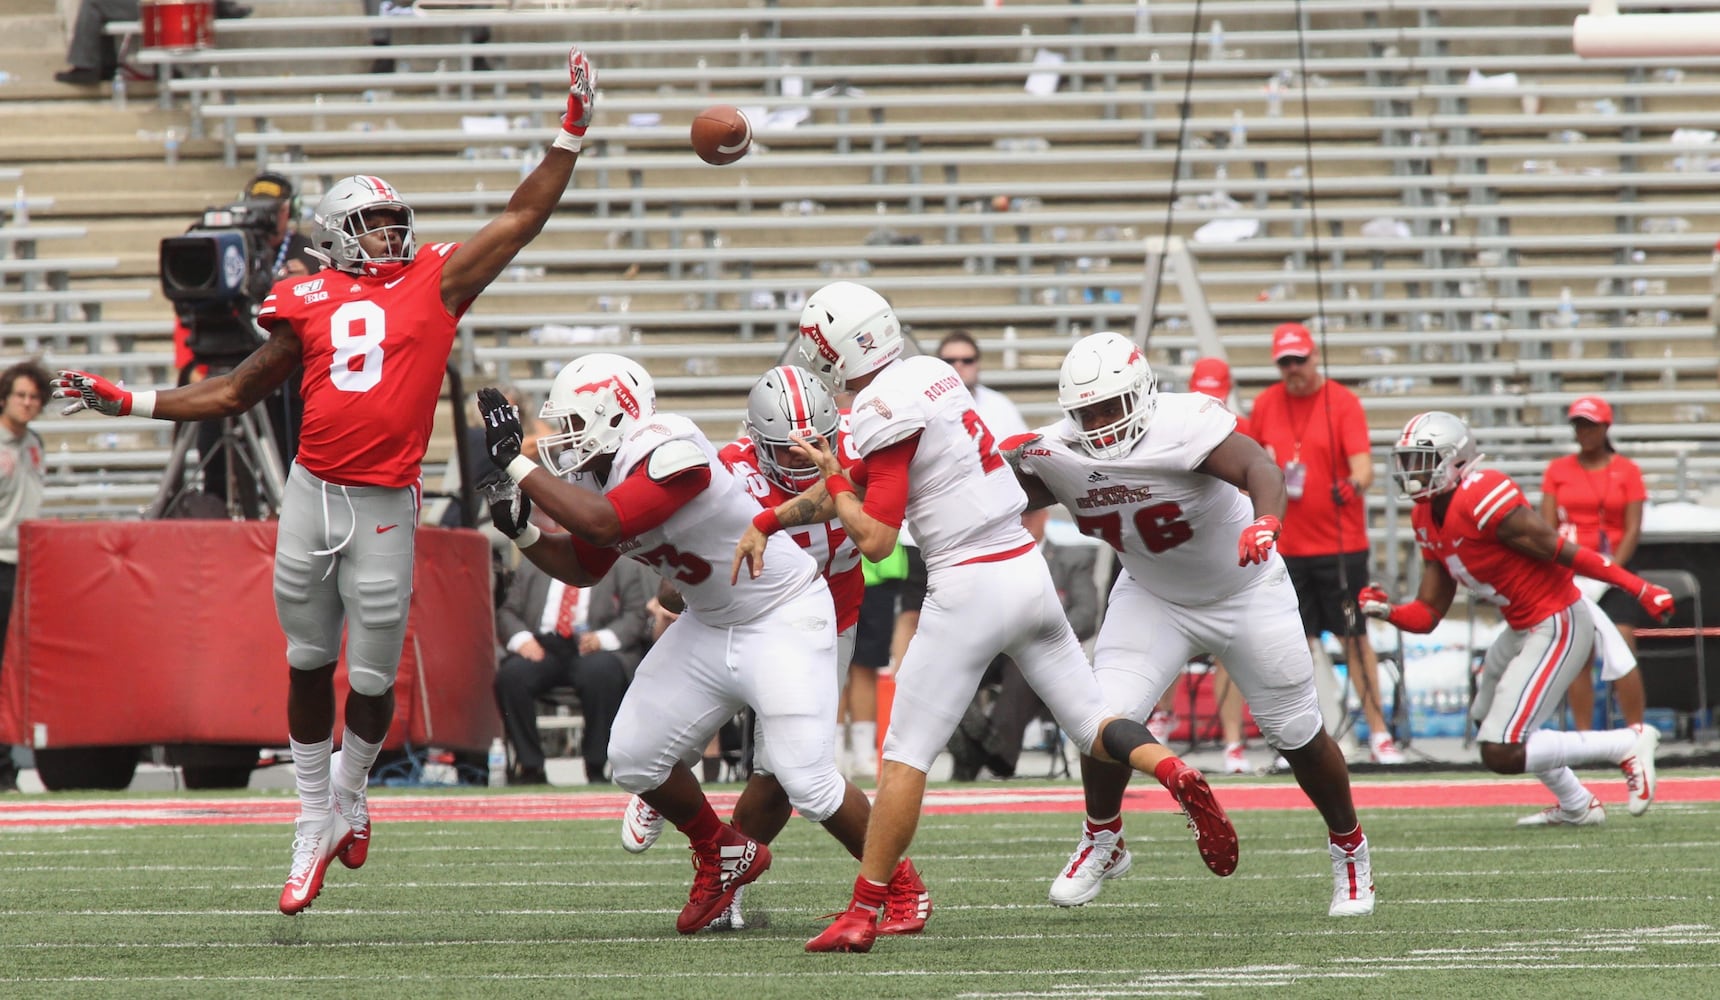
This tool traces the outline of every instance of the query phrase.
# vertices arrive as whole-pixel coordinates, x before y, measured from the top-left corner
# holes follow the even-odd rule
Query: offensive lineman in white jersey
[[[1004,443],[1017,457],[1017,475],[1034,506],[1064,503],[1082,531],[1114,547],[1122,563],[1097,639],[1093,668],[1108,699],[1131,719],[1145,719],[1191,657],[1207,652],[1224,660],[1269,743],[1285,756],[1300,785],[1327,823],[1335,885],[1330,916],[1371,914],[1374,898],[1368,846],[1355,813],[1345,759],[1322,725],[1310,656],[1284,563],[1273,549],[1285,500],[1282,472],[1256,441],[1236,431],[1236,418],[1216,399],[1196,393],[1160,393],[1141,348],[1121,334],[1105,332],[1085,337],[1070,349],[1059,374],[1059,403],[1067,417],[1022,442]],[[1080,842],[1049,891],[1053,904],[1079,906],[1098,896],[1104,880],[1125,874],[1133,863],[1122,837],[1121,807],[1130,772],[1115,764],[1082,756],[1087,815]]]
[[[836,389],[855,390],[850,429],[862,462],[853,473],[868,489],[862,503],[825,438],[802,438],[804,453],[819,466],[822,484],[760,515],[735,551],[734,573],[745,563],[756,578],[777,555],[767,547],[773,530],[823,521],[833,507],[864,556],[881,560],[893,550],[904,516],[910,519],[928,566],[930,588],[918,628],[897,672],[897,689],[865,851],[849,908],[805,947],[810,951],[870,951],[892,873],[913,839],[931,763],[945,746],[994,655],[1008,653],[1080,749],[1154,773],[1188,814],[1203,861],[1220,876],[1234,872],[1238,856],[1235,831],[1201,775],[1157,743],[1140,723],[1120,717],[1107,703],[1064,614],[1047,565],[1019,519],[1027,501],[955,370],[935,357],[901,358],[903,339],[890,305],[869,287],[837,281],[810,296],[800,319],[802,363]]]
[[[866,796],[836,771],[832,725],[837,703],[835,609],[812,558],[786,537],[772,541],[770,572],[733,586],[716,570],[760,508],[693,422],[656,411],[653,382],[641,366],[621,356],[590,353],[566,365],[554,381],[541,415],[556,431],[539,439],[541,467],[519,454],[523,433],[515,409],[493,388],[478,393],[491,460],[519,485],[518,507],[492,504],[492,518],[535,564],[568,584],[591,586],[624,554],[646,564],[676,584],[687,607],[640,662],[615,721],[609,755],[616,785],[639,796],[690,838],[696,875],[676,928],[685,935],[703,928],[771,864],[769,848],[720,821],[690,770],[680,762],[704,747],[725,721],[750,705],[769,738],[768,760],[793,806],[847,844],[862,844],[870,809]],[[527,518],[533,502],[571,534],[545,537]]]

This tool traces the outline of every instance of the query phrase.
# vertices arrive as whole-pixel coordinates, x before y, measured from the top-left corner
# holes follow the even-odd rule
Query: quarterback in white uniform
[[[618,355],[588,354],[566,365],[553,384],[541,416],[557,431],[539,439],[541,467],[519,455],[519,417],[498,391],[480,391],[490,458],[520,486],[517,509],[492,507],[492,517],[534,563],[565,582],[589,587],[622,555],[638,560],[676,584],[687,607],[640,663],[615,722],[609,753],[616,785],[639,796],[689,837],[697,874],[676,928],[684,934],[702,929],[771,864],[769,848],[718,820],[696,779],[681,761],[705,746],[724,722],[749,705],[769,735],[772,768],[794,807],[845,842],[860,842],[869,816],[868,800],[836,771],[832,723],[836,710],[834,608],[813,559],[786,537],[771,542],[771,571],[733,586],[719,568],[760,508],[694,424],[682,417],[656,412],[652,380],[640,365]],[[544,535],[528,521],[532,501],[571,534]]]
[[[1035,506],[1063,503],[1082,530],[1115,548],[1122,565],[1097,638],[1094,669],[1109,703],[1128,718],[1144,720],[1190,659],[1204,652],[1224,660],[1268,741],[1284,755],[1299,783],[1328,824],[1335,882],[1331,915],[1363,915],[1374,907],[1368,848],[1355,814],[1345,759],[1322,725],[1309,652],[1284,564],[1273,548],[1285,502],[1282,473],[1256,441],[1236,431],[1236,419],[1219,401],[1202,394],[1159,392],[1141,348],[1117,333],[1098,333],[1074,344],[1059,373],[1059,402],[1067,417],[1024,442],[1008,442],[1020,481]],[[1121,807],[1129,769],[1083,756],[1082,771],[1089,813],[1079,845],[1049,891],[1054,904],[1080,906],[1097,896],[1104,880],[1126,873],[1132,862],[1122,837]]]
[[[1139,722],[1118,717],[1107,703],[1068,623],[1044,558],[1019,521],[1027,501],[960,378],[948,364],[931,357],[901,358],[903,340],[895,316],[884,298],[862,285],[839,281],[812,294],[800,319],[802,363],[837,389],[852,389],[851,434],[862,461],[853,473],[867,488],[863,503],[825,438],[805,439],[804,451],[820,466],[821,485],[761,515],[736,549],[735,572],[745,564],[755,576],[769,565],[768,537],[780,527],[821,522],[833,507],[864,556],[880,560],[893,550],[905,515],[929,566],[929,591],[916,633],[899,668],[891,725],[886,733],[876,803],[851,904],[826,931],[806,944],[809,951],[868,951],[872,947],[888,881],[915,833],[928,770],[971,700],[985,667],[998,652],[1010,655],[1061,725],[1083,750],[1154,773],[1188,813],[1202,858],[1216,874],[1229,875],[1238,860],[1235,832],[1202,776],[1156,742]]]

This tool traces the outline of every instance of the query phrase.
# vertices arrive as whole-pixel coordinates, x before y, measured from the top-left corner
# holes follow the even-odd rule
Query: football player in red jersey
[[[290,663],[288,725],[300,801],[291,872],[278,902],[283,913],[298,913],[314,901],[333,858],[354,869],[366,860],[370,828],[365,792],[369,772],[393,719],[395,681],[409,609],[422,463],[459,317],[546,223],[566,189],[594,109],[596,71],[577,47],[569,55],[570,89],[561,129],[539,165],[523,179],[503,212],[467,241],[416,247],[409,205],[381,178],[355,175],[333,184],[313,212],[312,253],[326,264],[315,275],[290,277],[274,285],[256,319],[271,335],[231,372],[175,389],[132,392],[85,371],[62,371],[53,383],[54,397],[72,400],[65,409],[193,422],[247,412],[302,365],[303,420],[298,453],[287,481],[277,535],[273,593]],[[344,622],[349,681],[342,749],[331,762],[335,708],[334,674]]]
[[[1668,591],[1645,581],[1596,552],[1562,539],[1539,515],[1513,480],[1496,470],[1477,468],[1481,455],[1465,422],[1448,412],[1432,411],[1410,419],[1392,452],[1393,475],[1403,496],[1415,502],[1410,519],[1425,562],[1416,600],[1395,606],[1377,584],[1363,588],[1357,597],[1363,613],[1413,633],[1430,633],[1449,610],[1459,581],[1480,601],[1497,606],[1508,626],[1487,651],[1471,715],[1477,722],[1482,763],[1497,774],[1533,773],[1556,795],[1558,804],[1518,823],[1525,826],[1594,825],[1606,820],[1602,803],[1576,777],[1569,765],[1613,763],[1622,769],[1629,789],[1628,810],[1640,816],[1654,800],[1658,732],[1653,728],[1563,732],[1541,728],[1561,699],[1574,674],[1590,665],[1597,623],[1573,582],[1574,574],[1606,582],[1631,594],[1653,619],[1669,617],[1674,603]]]

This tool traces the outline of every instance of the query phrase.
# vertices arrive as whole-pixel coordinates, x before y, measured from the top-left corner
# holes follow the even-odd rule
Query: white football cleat
[[[1603,824],[1606,820],[1606,814],[1603,806],[1598,798],[1592,798],[1587,806],[1581,810],[1573,813],[1565,811],[1561,806],[1556,804],[1530,816],[1526,816],[1516,821],[1518,827],[1549,826],[1593,826]]]
[[[1661,733],[1654,727],[1646,724],[1641,727],[1631,753],[1620,764],[1629,788],[1628,809],[1631,815],[1639,816],[1645,813],[1653,802],[1656,785],[1655,758]]]
[[[1372,762],[1383,765],[1399,765],[1405,763],[1405,758],[1403,754],[1397,747],[1392,737],[1387,732],[1370,735],[1370,747]]]
[[[1073,907],[1083,905],[1098,896],[1105,880],[1121,877],[1129,872],[1133,859],[1119,832],[1103,831],[1089,832],[1084,825],[1081,839],[1065,867],[1050,886],[1049,900],[1059,907]]]
[[[1250,769],[1243,744],[1239,743],[1226,745],[1223,758],[1223,769],[1225,774],[1247,774]]]
[[[736,890],[734,897],[728,906],[722,911],[707,925],[705,929],[715,931],[731,930],[736,931],[743,930],[747,927],[742,911],[742,899],[748,886],[744,885]]]
[[[279,909],[286,914],[297,914],[309,906],[320,892],[327,869],[336,856],[350,844],[352,832],[344,817],[337,812],[318,819],[298,819],[295,823],[292,869],[279,899]]]
[[[1338,917],[1370,915],[1374,909],[1375,891],[1372,877],[1368,842],[1364,838],[1354,851],[1347,851],[1337,844],[1328,842],[1333,867],[1334,889],[1328,916]]]
[[[664,817],[636,795],[631,797],[624,812],[621,835],[622,846],[630,853],[644,853],[659,839],[665,824]]]

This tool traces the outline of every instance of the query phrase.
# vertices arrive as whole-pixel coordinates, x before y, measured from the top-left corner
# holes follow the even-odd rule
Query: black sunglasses
[[[940,357],[940,360],[952,365],[962,365],[977,364],[979,359],[977,355],[974,356],[946,357]]]

